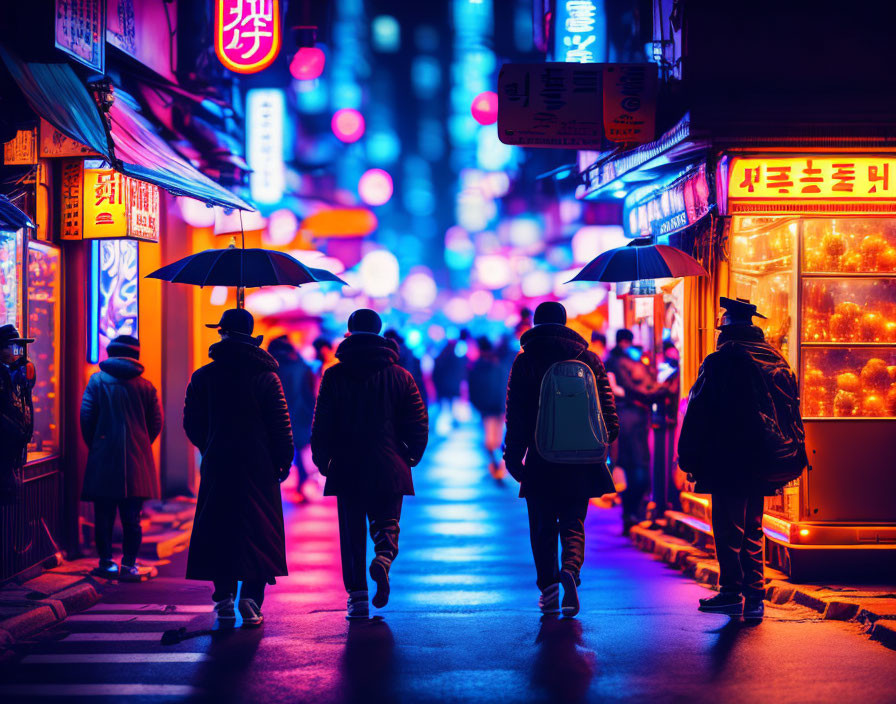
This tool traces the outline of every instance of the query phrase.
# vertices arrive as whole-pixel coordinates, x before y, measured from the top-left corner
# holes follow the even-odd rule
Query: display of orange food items
[[[849,372],[839,374],[836,378],[837,384],[837,388],[846,392],[855,393],[859,391],[861,387],[860,379],[856,374]]]
[[[878,342],[883,341],[885,328],[885,322],[881,314],[869,312],[864,314],[861,319],[859,324],[860,340],[868,342]]]
[[[892,416],[896,416],[896,384],[893,384],[888,391],[886,397],[886,407],[887,415]]]
[[[887,247],[886,240],[879,234],[871,234],[864,237],[861,242],[859,248],[862,266],[865,270],[872,271],[878,269],[880,255]]]
[[[868,417],[880,417],[886,415],[884,399],[882,396],[875,394],[868,394],[862,400],[862,415]]]
[[[878,261],[878,267],[880,271],[891,272],[896,271],[896,248],[888,247],[880,255]]]
[[[854,273],[860,271],[863,265],[863,260],[861,255],[856,252],[850,252],[843,257],[840,261],[839,271]]]
[[[846,243],[844,237],[838,233],[830,232],[825,234],[822,240],[822,248],[827,257],[837,258],[843,255],[846,251]]]
[[[867,392],[884,391],[890,383],[890,376],[886,362],[882,359],[878,358],[872,358],[866,363],[861,372],[861,382],[863,390]]]
[[[835,396],[833,408],[835,417],[850,417],[856,414],[857,406],[857,398],[856,394],[843,390],[839,390]]]

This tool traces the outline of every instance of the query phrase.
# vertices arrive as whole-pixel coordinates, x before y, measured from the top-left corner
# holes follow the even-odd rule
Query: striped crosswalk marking
[[[215,607],[211,604],[190,604],[186,605],[178,604],[171,605],[155,604],[100,603],[86,610],[87,613],[94,612],[153,612],[157,611],[162,612],[188,613],[195,614],[212,612]]]
[[[188,663],[201,662],[209,659],[208,654],[196,652],[157,652],[155,653],[94,653],[36,654],[23,657],[21,665],[68,664],[125,663]]]
[[[81,633],[71,633],[58,643],[85,642],[120,641],[160,641],[163,634],[162,632],[144,632],[122,633],[83,632]]]
[[[139,622],[184,622],[193,617],[189,614],[128,614],[106,613],[104,614],[77,614],[67,618],[65,622],[124,622],[128,621]]]
[[[0,686],[0,699],[7,697],[76,697],[123,696],[177,696],[182,697],[200,694],[201,690],[189,685],[171,684],[25,684],[17,685]]]

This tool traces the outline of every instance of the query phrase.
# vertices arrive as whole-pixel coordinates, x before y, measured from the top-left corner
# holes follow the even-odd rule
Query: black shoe
[[[764,602],[762,598],[756,599],[751,598],[745,600],[743,608],[743,618],[745,621],[749,620],[758,621],[763,619],[764,615]]]
[[[375,608],[382,608],[387,605],[390,594],[390,587],[388,569],[384,562],[378,558],[374,558],[370,566],[369,571],[371,577],[377,586],[377,590],[371,602]]]
[[[700,599],[700,606],[698,607],[700,611],[712,613],[720,613],[730,615],[740,615],[743,611],[743,599],[740,594],[726,593],[720,593],[712,597]]]
[[[120,569],[118,564],[114,560],[100,559],[99,564],[92,572],[93,575],[113,579],[118,578]]]
[[[577,592],[577,585],[575,576],[567,570],[562,570],[560,574],[560,582],[563,588],[563,597],[561,603],[561,610],[564,617],[571,618],[577,615],[580,609],[580,604]]]

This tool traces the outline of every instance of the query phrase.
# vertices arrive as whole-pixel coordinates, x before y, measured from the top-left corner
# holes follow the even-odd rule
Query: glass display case
[[[29,346],[28,355],[36,369],[36,381],[32,396],[34,407],[34,435],[28,447],[28,462],[35,461],[58,454],[60,447],[59,419],[60,415],[59,390],[60,344],[60,251],[55,246],[31,240],[28,244],[27,262],[28,270],[28,319],[27,332],[36,341]]]
[[[21,312],[22,245],[22,232],[13,232],[0,229],[0,325],[13,324],[20,330],[22,329]]]

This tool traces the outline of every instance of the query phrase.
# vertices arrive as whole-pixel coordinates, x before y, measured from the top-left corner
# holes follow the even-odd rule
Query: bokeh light
[[[325,65],[326,58],[324,52],[320,49],[316,47],[300,47],[290,63],[290,72],[292,76],[298,80],[313,80],[319,78],[323,72]]]
[[[430,271],[424,267],[417,267],[407,276],[401,288],[402,295],[408,306],[417,309],[426,309],[435,302],[438,292],[436,284]]]
[[[358,184],[358,193],[363,202],[369,205],[374,206],[382,205],[386,203],[391,199],[393,192],[393,182],[389,173],[381,169],[376,168],[366,171],[361,177]]]
[[[339,140],[345,143],[353,143],[359,140],[363,135],[365,131],[365,121],[363,115],[357,110],[350,108],[344,108],[337,111],[333,116],[331,123],[332,131]]]
[[[213,207],[209,207],[204,203],[198,200],[184,196],[177,198],[178,205],[183,220],[192,227],[201,228],[205,228],[214,226],[216,218],[216,209]]]
[[[381,15],[374,18],[371,23],[371,36],[374,49],[380,52],[387,53],[392,53],[399,50],[401,42],[401,32],[399,23],[396,18],[390,15]]]
[[[498,111],[498,94],[492,91],[485,91],[476,96],[472,102],[471,111],[474,118],[480,125],[489,125],[493,124],[497,121]]]
[[[381,249],[369,252],[362,259],[359,269],[360,281],[363,292],[370,297],[379,298],[388,296],[398,290],[400,276],[399,263],[396,257],[389,251]]]
[[[494,255],[481,255],[476,257],[475,262],[475,272],[478,282],[487,288],[492,289],[498,289],[508,285],[511,281],[512,275],[512,271],[509,260],[503,255],[496,254]]]
[[[276,246],[285,246],[290,244],[295,238],[298,227],[298,220],[295,214],[289,209],[281,209],[273,212],[269,217],[267,229],[263,233],[262,240],[264,244]]]

